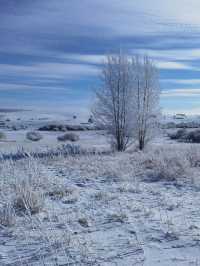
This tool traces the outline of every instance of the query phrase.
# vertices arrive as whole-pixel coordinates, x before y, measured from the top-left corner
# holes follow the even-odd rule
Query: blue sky
[[[138,54],[148,54],[156,63],[160,71],[160,80],[162,92],[161,99],[161,106],[164,113],[172,113],[183,112],[191,114],[200,113],[200,20],[199,12],[200,8],[200,0],[170,0],[166,1],[154,0],[54,0],[0,0],[0,107],[11,107],[62,110],[78,113],[86,113],[93,101],[94,97],[92,90],[97,86],[100,67],[105,54],[114,53],[120,49],[131,55]]]

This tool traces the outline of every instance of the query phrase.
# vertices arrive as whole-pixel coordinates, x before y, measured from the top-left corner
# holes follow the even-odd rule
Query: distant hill
[[[0,113],[5,113],[18,112],[26,111],[30,111],[31,110],[19,109],[5,108],[0,108]]]

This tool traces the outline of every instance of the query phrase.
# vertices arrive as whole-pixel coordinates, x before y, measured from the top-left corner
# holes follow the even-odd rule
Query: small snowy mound
[[[70,141],[74,142],[79,140],[79,136],[77,134],[71,133],[66,133],[66,134],[59,136],[58,135],[58,139],[57,137],[58,141]]]
[[[42,135],[40,133],[36,132],[27,132],[26,137],[28,140],[34,141],[38,141],[42,139]]]
[[[6,138],[6,136],[4,132],[0,132],[0,141],[3,140],[7,139]]]

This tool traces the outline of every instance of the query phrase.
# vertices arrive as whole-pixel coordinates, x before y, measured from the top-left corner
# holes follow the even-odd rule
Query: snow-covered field
[[[63,135],[65,132],[53,131],[41,131],[42,139],[38,142],[34,142],[26,138],[26,134],[30,131],[34,131],[38,132],[38,128],[51,124],[59,124],[63,125],[67,124],[72,125],[87,125],[87,118],[82,118],[77,117],[74,119],[73,115],[66,114],[66,115],[57,113],[53,114],[36,112],[30,111],[21,111],[15,112],[3,113],[0,118],[0,132],[4,133],[7,139],[0,139],[0,153],[16,152],[18,150],[24,149],[27,151],[38,151],[55,148],[63,144],[57,140],[57,137]],[[90,131],[78,131],[74,132],[81,138],[75,144],[80,145],[85,148],[90,147],[98,147],[98,149],[102,149],[108,147],[108,142],[105,136],[105,132],[92,130]]]
[[[45,150],[51,148],[55,148],[62,145],[64,143],[57,141],[57,137],[62,135],[65,133],[61,132],[40,132],[43,137],[39,142],[34,142],[26,138],[26,133],[29,131],[27,130],[11,131],[3,130],[7,136],[6,140],[0,140],[1,153],[2,152],[6,152],[4,153],[13,152],[17,152],[15,151],[20,150],[23,148],[27,151],[38,151]],[[77,142],[76,140],[76,145],[80,145],[85,148],[90,147],[95,147],[99,149],[109,148],[108,147],[108,142],[103,131],[76,131],[75,133],[76,135],[77,133],[80,138]]]
[[[0,161],[0,265],[95,265],[114,265],[173,266],[200,265],[200,211],[199,207],[200,197],[200,146],[180,143],[167,139],[163,134],[153,141],[143,153],[133,147],[126,152],[122,153],[64,155],[47,157],[40,159],[30,157],[16,161],[10,160]],[[14,152],[23,147],[25,151],[39,151],[44,150],[48,147],[55,149],[61,144],[57,141],[57,137],[62,132],[41,132],[44,138],[37,142],[31,142],[25,138],[28,129],[15,131],[3,129],[7,136],[6,141],[0,142],[1,152]],[[74,144],[86,149],[94,147],[99,151],[108,150],[109,146],[103,131],[82,131],[77,133],[81,139]]]

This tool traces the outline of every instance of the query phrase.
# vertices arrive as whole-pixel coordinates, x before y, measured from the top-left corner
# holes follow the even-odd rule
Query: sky
[[[200,114],[200,0],[170,0],[166,1],[156,0],[48,0],[0,0],[0,106],[9,108],[40,109],[59,111],[69,111],[76,114],[83,113],[87,115],[94,100],[94,90],[98,85],[98,80],[102,62],[106,54],[115,53],[120,49],[129,55],[142,54],[147,54],[153,59],[159,70],[160,75],[161,97],[161,106],[163,113],[170,114],[182,112],[189,114]]]

